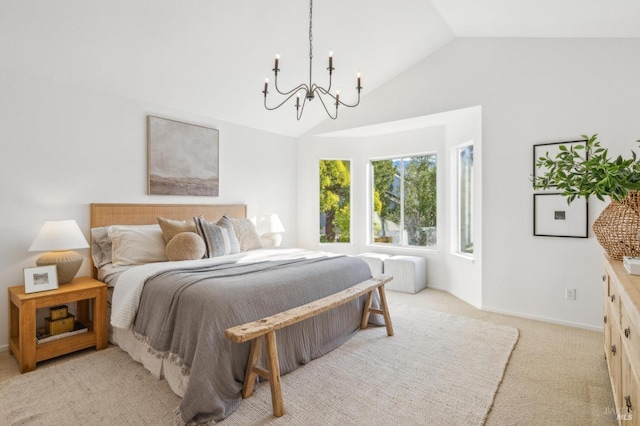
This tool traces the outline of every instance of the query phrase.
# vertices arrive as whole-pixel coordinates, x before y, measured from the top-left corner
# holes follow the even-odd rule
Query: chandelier
[[[301,118],[306,102],[312,100],[317,96],[320,100],[326,112],[331,119],[336,119],[338,115],[338,106],[342,105],[346,107],[354,107],[358,105],[360,101],[360,94],[362,87],[360,73],[357,73],[357,84],[356,88],[358,97],[356,104],[348,104],[340,100],[340,93],[337,89],[335,95],[330,93],[332,82],[332,75],[335,68],[333,66],[333,53],[329,52],[329,65],[327,69],[329,73],[329,84],[327,89],[312,82],[313,40],[312,25],[313,0],[310,0],[309,15],[309,84],[303,83],[292,89],[284,92],[278,87],[279,59],[278,53],[275,58],[275,65],[272,70],[275,76],[274,81],[274,85],[277,92],[281,95],[286,96],[281,103],[273,107],[267,105],[268,84],[269,84],[268,78],[265,79],[263,94],[264,94],[264,105],[267,110],[275,110],[283,105],[294,96],[296,96],[296,111],[297,121]],[[333,115],[326,103],[335,105],[335,112]]]

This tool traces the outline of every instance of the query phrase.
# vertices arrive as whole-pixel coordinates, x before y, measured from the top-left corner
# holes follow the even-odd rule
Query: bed
[[[144,225],[156,225],[159,219],[194,221],[211,225],[226,220],[246,224],[246,205],[91,204],[92,258],[95,266],[93,275],[108,283],[110,290],[110,340],[160,379],[166,379],[173,391],[182,398],[176,417],[179,423],[196,424],[223,420],[239,407],[250,343],[236,344],[224,339],[224,329],[258,319],[334,294],[372,277],[367,263],[358,258],[296,249],[262,249],[254,245],[248,249],[211,258],[169,261],[140,262],[134,265],[118,265],[114,256],[124,247],[130,251],[137,246],[117,239],[117,229],[148,229]],[[285,374],[341,345],[359,328],[365,301],[363,297],[279,331],[277,335],[281,373]],[[100,247],[99,230],[113,230],[113,249]],[[98,252],[112,250],[113,263],[99,257]],[[381,319],[372,314],[370,323],[382,324]],[[249,239],[240,234],[238,240],[239,247]],[[208,237],[203,234],[209,252]]]

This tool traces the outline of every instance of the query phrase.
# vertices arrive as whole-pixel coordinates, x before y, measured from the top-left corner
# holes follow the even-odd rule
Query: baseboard
[[[9,345],[7,344],[3,345],[0,345],[0,352],[3,352],[8,351],[9,347]]]
[[[603,332],[603,326],[595,326],[567,321],[559,320],[551,318],[514,312],[483,306],[481,310],[489,312],[513,316],[528,319],[561,325],[594,331]]]

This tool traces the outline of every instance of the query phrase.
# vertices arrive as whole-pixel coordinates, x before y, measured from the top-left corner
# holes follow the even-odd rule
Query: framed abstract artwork
[[[219,130],[152,116],[147,116],[148,194],[153,195],[174,195],[219,196]]]
[[[569,205],[565,196],[560,193],[540,193],[534,195],[534,227],[533,232],[534,236],[546,236],[563,237],[584,238],[588,238],[588,202],[583,198],[577,198]]]

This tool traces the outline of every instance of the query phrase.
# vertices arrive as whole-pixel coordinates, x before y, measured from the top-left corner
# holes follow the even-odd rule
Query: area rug
[[[277,419],[272,416],[268,383],[261,384],[251,398],[243,401],[239,409],[219,424],[226,425],[261,425],[268,424],[305,425],[480,425],[484,423],[518,337],[517,329],[433,311],[422,310],[402,305],[391,305],[391,312],[395,336],[387,337],[384,327],[360,331],[341,347],[283,377],[282,382],[285,415]],[[117,347],[105,350],[19,376],[0,384],[0,423],[27,425],[171,425],[179,400],[164,381],[158,381]]]

